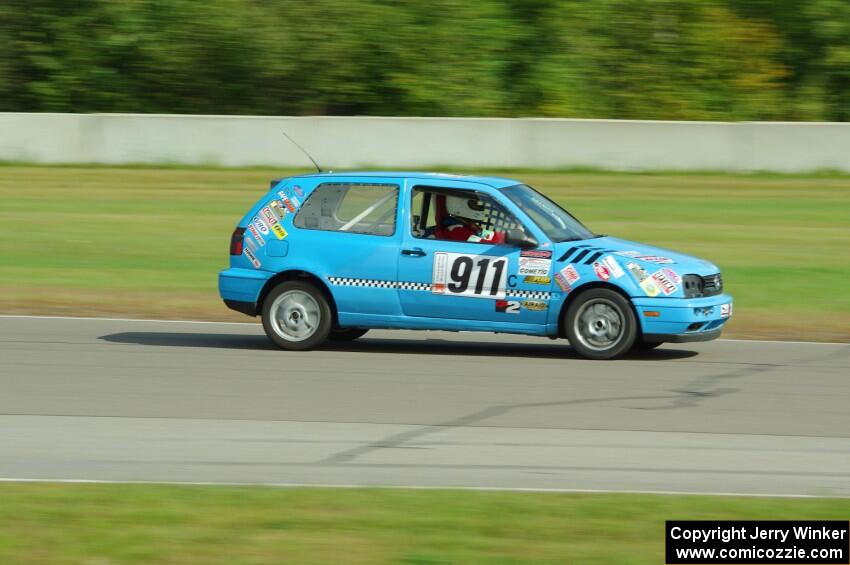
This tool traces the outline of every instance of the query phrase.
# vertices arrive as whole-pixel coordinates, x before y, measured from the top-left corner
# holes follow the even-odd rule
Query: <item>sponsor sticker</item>
[[[557,284],[565,293],[569,293],[571,291],[571,287],[567,281],[561,273],[556,273],[554,278]]]
[[[271,226],[279,222],[274,213],[271,210],[269,206],[267,206],[261,209],[261,213],[264,220],[269,226]]]
[[[650,278],[646,278],[639,282],[639,284],[646,294],[650,297],[654,297],[661,293],[661,290],[658,286],[654,279]]]
[[[566,280],[569,285],[573,284],[581,278],[574,266],[571,264],[563,268],[560,273]]]
[[[517,301],[512,301],[500,299],[495,300],[495,310],[496,312],[512,314],[520,314],[520,303]]]
[[[551,284],[552,279],[548,276],[525,276],[523,280],[524,283],[528,284],[547,285]]]
[[[258,248],[257,244],[252,238],[248,237],[247,236],[244,240],[248,247],[250,248],[252,252],[256,252]]]
[[[272,211],[275,215],[278,220],[282,220],[286,213],[286,211],[277,200],[270,200],[269,206]]]
[[[732,303],[726,303],[728,304],[724,304],[720,305],[720,314],[721,318],[727,318],[731,316],[732,314]]]
[[[277,238],[281,240],[285,238],[288,235],[285,229],[281,225],[280,223],[276,223],[272,225],[272,230]]]
[[[469,297],[505,299],[506,294],[507,272],[508,258],[502,257],[441,252],[436,252],[434,256],[432,279],[432,293]]]
[[[283,191],[279,191],[278,194],[284,206],[288,209],[290,213],[295,213],[296,209],[293,203],[289,197]]]
[[[629,271],[634,277],[639,284],[649,277],[648,272],[639,265],[630,261],[626,266]]]
[[[302,197],[304,196],[304,192],[302,188],[300,186],[296,185],[292,187],[294,192],[298,195],[296,196]]]
[[[682,280],[680,276],[673,269],[664,267],[661,270],[662,273],[675,284],[677,285],[681,284]]]
[[[438,282],[447,280],[447,272],[448,258],[446,253],[436,253],[434,259],[432,279],[432,292],[436,294],[442,294],[446,292],[446,286],[445,282]]]
[[[641,255],[641,253],[637,251],[618,251],[620,252],[615,252],[616,255],[627,257],[637,257]]]
[[[608,281],[611,276],[609,269],[603,263],[599,262],[594,262],[593,267],[594,271],[598,278],[604,281]]]
[[[530,300],[521,302],[522,307],[530,311],[544,311],[548,308],[548,304],[543,301],[534,301]]]
[[[518,274],[521,275],[542,276],[546,276],[549,274],[551,267],[551,261],[552,260],[532,257],[521,257],[519,259],[519,267]]]
[[[654,256],[650,255],[641,255],[636,257],[638,259],[643,261],[650,262],[658,264],[673,264],[674,262],[673,260],[667,257]]]
[[[292,196],[291,199],[292,202],[296,209],[300,207],[300,205],[301,205],[299,200],[296,196]]]
[[[552,250],[522,250],[520,254],[521,257],[528,257],[542,259],[551,259],[552,255]]]
[[[264,235],[269,235],[269,229],[267,225],[261,218],[257,216],[253,219],[252,224]]]
[[[246,246],[243,251],[246,256],[250,260],[252,264],[255,268],[261,268],[261,263],[254,253]]]
[[[616,258],[611,255],[608,255],[602,258],[602,263],[608,268],[610,275],[617,279],[623,276],[625,273],[616,259]]]
[[[678,288],[676,284],[671,280],[661,271],[657,271],[652,275],[652,279],[663,292],[665,295],[669,295],[675,292]]]
[[[249,231],[254,238],[260,246],[265,245],[265,239],[261,236],[259,231],[255,225],[252,223],[248,225]]]

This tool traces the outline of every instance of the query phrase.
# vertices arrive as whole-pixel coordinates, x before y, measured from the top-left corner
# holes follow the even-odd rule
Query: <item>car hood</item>
[[[680,274],[693,274],[704,276],[715,274],[721,270],[715,265],[708,261],[671,250],[608,236],[604,236],[580,241],[562,242],[555,244],[555,250],[554,257],[558,266],[567,263],[585,264],[588,260],[592,263],[608,254],[614,254],[623,264],[627,261],[636,263],[648,270],[652,270],[662,267],[670,267]]]

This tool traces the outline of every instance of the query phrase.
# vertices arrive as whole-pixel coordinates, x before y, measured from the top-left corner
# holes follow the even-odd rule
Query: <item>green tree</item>
[[[785,72],[774,56],[781,43],[769,25],[739,18],[720,4],[698,0],[599,0],[591,3],[576,1],[560,2],[549,14],[560,31],[551,54],[537,68],[537,83],[544,96],[538,111],[546,115],[602,118],[734,120],[779,118],[782,114],[781,79]]]

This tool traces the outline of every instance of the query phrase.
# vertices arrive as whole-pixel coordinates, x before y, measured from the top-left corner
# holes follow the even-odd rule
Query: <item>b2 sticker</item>
[[[517,301],[499,300],[495,300],[495,308],[496,312],[506,313],[511,314],[520,314],[520,303]]]
[[[434,256],[432,283],[432,293],[480,298],[504,299],[506,294],[507,270],[508,258],[480,255],[472,255],[442,252],[437,252]]]

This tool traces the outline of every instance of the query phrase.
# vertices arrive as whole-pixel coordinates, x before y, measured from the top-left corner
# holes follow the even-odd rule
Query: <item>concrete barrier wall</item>
[[[48,163],[167,163],[236,166],[266,165],[303,168],[310,163],[281,133],[284,129],[313,155],[325,169],[346,169],[370,167],[441,168],[546,168],[591,167],[621,170],[697,170],[798,172],[825,169],[850,171],[850,123],[752,123],[630,121],[604,120],[351,117],[271,117],[96,114],[38,114],[0,113],[0,160]]]

